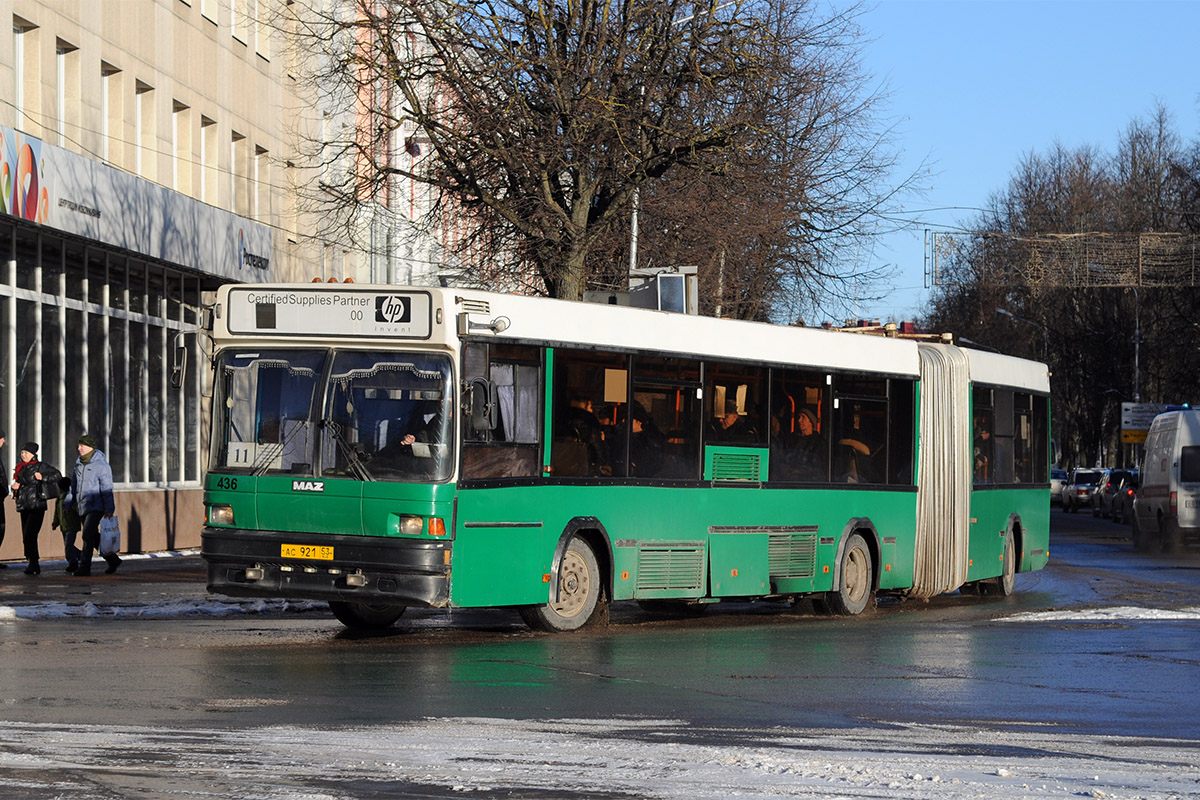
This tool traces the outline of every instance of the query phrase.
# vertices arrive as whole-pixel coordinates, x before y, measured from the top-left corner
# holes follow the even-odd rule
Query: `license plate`
[[[334,548],[331,546],[318,546],[291,544],[283,544],[281,547],[281,557],[286,558],[317,560],[333,560],[334,556]]]

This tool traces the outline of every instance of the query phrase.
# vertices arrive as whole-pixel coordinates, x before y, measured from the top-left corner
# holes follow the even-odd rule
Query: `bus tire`
[[[401,617],[407,608],[401,605],[377,604],[339,601],[329,601],[329,607],[336,619],[351,630],[375,631],[387,629]]]
[[[519,609],[522,618],[532,629],[553,632],[569,632],[583,627],[593,619],[601,608],[602,578],[598,562],[590,545],[582,538],[574,538],[568,546],[559,569],[559,601],[554,603],[526,606]]]
[[[854,533],[847,539],[842,553],[839,571],[839,585],[825,595],[825,600],[833,614],[841,616],[856,616],[865,610],[872,597],[873,591],[874,568],[871,554],[866,542],[860,534]]]
[[[1009,596],[1013,593],[1015,586],[1015,575],[1017,570],[1015,541],[1013,531],[1006,531],[1002,560],[1003,558],[1002,571],[1000,575],[980,584],[986,587],[987,593],[992,595]]]

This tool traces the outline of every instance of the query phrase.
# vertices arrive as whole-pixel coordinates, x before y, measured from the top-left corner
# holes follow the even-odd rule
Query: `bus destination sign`
[[[428,292],[391,292],[375,290],[342,288],[334,289],[264,289],[247,286],[231,288],[228,297],[228,328],[233,334],[261,334],[429,339],[432,334],[432,298]]]

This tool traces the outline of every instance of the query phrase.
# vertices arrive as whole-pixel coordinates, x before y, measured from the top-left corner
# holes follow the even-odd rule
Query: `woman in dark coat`
[[[20,514],[25,556],[28,562],[25,575],[40,575],[38,538],[47,506],[46,501],[39,495],[38,486],[43,479],[46,468],[37,458],[38,444],[34,442],[27,442],[21,446],[20,456],[21,460],[14,469],[12,488],[17,509]]]

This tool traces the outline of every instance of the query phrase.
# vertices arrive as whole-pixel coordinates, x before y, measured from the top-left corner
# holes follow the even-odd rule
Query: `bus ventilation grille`
[[[817,534],[774,533],[770,534],[768,547],[769,571],[770,578],[813,578],[815,573]]]
[[[712,467],[712,480],[723,481],[741,480],[746,481],[760,481],[761,457],[758,453],[715,452],[713,456]]]
[[[461,302],[462,310],[467,313],[490,314],[490,303],[486,301],[473,300],[463,299]]]
[[[642,590],[678,589],[687,590],[702,590],[706,563],[704,542],[688,541],[674,542],[644,542],[639,545],[637,580],[637,589]]]

